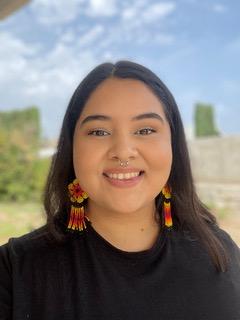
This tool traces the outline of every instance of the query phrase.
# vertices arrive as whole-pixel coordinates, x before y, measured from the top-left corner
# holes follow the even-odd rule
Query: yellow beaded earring
[[[171,211],[171,201],[170,203],[171,195],[171,191],[169,186],[164,186],[162,190],[162,194],[164,195],[163,206],[163,211],[165,222],[165,226],[170,229],[173,225]]]
[[[81,188],[77,179],[74,179],[74,181],[68,185],[68,188],[70,200],[75,205],[71,205],[71,209],[67,226],[67,230],[79,231],[80,232],[87,228],[85,221],[86,218],[89,222],[90,221],[88,217],[85,214],[84,208],[83,204],[84,200],[88,198],[88,194],[84,191]]]

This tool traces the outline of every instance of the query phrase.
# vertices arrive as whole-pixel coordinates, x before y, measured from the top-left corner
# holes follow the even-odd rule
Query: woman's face
[[[73,140],[73,161],[75,173],[82,189],[88,193],[91,202],[105,210],[126,213],[142,209],[147,206],[152,206],[156,197],[166,183],[169,177],[172,163],[171,132],[160,101],[143,82],[132,79],[124,79],[110,78],[101,83],[88,99],[75,128]],[[123,161],[129,160],[128,168],[135,168],[145,171],[138,183],[134,186],[122,187],[112,185],[103,174],[107,169],[120,168],[119,159]],[[147,113],[154,113],[159,115],[159,119],[153,118],[132,119],[137,116]],[[82,122],[87,116],[102,115],[110,119],[98,119]]]

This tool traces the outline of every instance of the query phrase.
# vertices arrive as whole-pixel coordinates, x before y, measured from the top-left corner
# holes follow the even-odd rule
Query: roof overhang
[[[5,18],[10,15],[17,10],[29,2],[31,1],[29,0],[0,0],[0,20]]]

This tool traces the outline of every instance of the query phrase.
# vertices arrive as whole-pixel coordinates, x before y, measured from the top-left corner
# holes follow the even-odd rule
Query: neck
[[[160,231],[160,221],[156,219],[156,211],[155,204],[152,204],[146,207],[140,209],[135,212],[128,213],[114,212],[107,210],[104,208],[96,206],[97,205],[89,200],[85,212],[89,218],[94,229],[104,238],[114,246],[125,251],[140,251],[150,249],[156,241]]]

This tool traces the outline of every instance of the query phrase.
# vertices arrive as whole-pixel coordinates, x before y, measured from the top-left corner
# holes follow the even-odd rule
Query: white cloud
[[[86,14],[86,15],[94,17],[99,16],[112,16],[116,14],[117,12],[117,4],[116,0],[90,0],[89,3],[89,5],[85,12]]]
[[[82,36],[80,37],[79,42],[80,45],[85,45],[83,46],[89,45],[93,43],[93,41],[95,41],[102,35],[104,31],[104,27],[102,25],[98,24],[91,29]]]
[[[213,11],[218,13],[222,13],[226,11],[227,9],[228,8],[224,5],[220,4],[217,4],[213,5]]]
[[[32,64],[35,70],[36,77],[28,81],[28,86],[25,90],[26,94],[34,96],[37,100],[40,94],[44,92],[49,97],[62,97],[74,87],[80,80],[85,72],[95,61],[94,55],[87,50],[82,51],[78,51],[76,47],[70,47],[62,43],[58,43],[43,59],[37,58]]]
[[[176,7],[175,3],[171,2],[164,2],[162,3],[156,3],[150,6],[143,11],[142,16],[143,20],[146,22],[152,22],[160,18],[166,17],[167,16],[174,11]]]
[[[154,4],[149,5],[147,1],[136,1],[134,4],[126,8],[122,11],[122,19],[130,21],[131,23],[139,25],[141,23],[150,23],[154,22],[159,19],[161,19],[167,16],[175,10],[176,6],[177,5],[173,2],[152,3]]]
[[[37,45],[33,45],[31,42],[31,46],[28,45],[22,41],[18,38],[14,37],[11,33],[7,32],[2,32],[0,35],[1,50],[0,53],[1,57],[0,61],[5,58],[9,60],[9,58],[13,57],[17,54],[20,54],[24,56],[31,56],[37,53],[39,46]]]
[[[59,32],[61,36],[61,42],[66,43],[72,43],[76,37],[75,32],[74,34],[73,30],[66,30],[68,31],[63,32],[65,33]]]
[[[106,50],[103,54],[103,59],[107,60],[111,60],[111,61],[115,60],[115,56],[113,54],[110,50]]]
[[[118,13],[116,0],[58,0],[34,0],[30,6],[30,8],[39,23],[43,25],[50,26],[65,24],[73,21],[81,15],[84,15],[92,17],[110,17]]]
[[[129,4],[124,6],[119,14],[121,19],[118,24],[112,26],[112,27],[108,32],[108,38],[103,40],[103,43],[99,46],[108,46],[112,44],[121,44],[124,38],[124,43],[129,43],[132,45],[149,45],[147,44],[156,45],[168,45],[172,44],[175,40],[174,36],[161,30],[162,20],[172,12],[174,11],[176,6],[174,2],[167,2],[151,4],[146,0],[137,0]],[[153,29],[157,26],[157,30]]]
[[[33,58],[37,53],[40,48],[39,45],[35,45],[32,42],[31,46],[7,32],[3,32],[0,36],[0,43],[2,44],[0,52],[0,71],[1,69],[0,78],[0,87],[5,88],[13,81],[17,78],[22,82],[27,72],[28,74],[30,70],[27,70],[29,58],[33,59]],[[2,94],[5,94],[4,90]]]
[[[121,15],[124,21],[125,20],[130,20],[136,18],[140,14],[142,9],[147,6],[147,1],[145,0],[136,0],[135,2],[130,5],[129,4],[122,10]]]
[[[94,51],[86,49],[82,51],[77,46],[73,47],[61,42],[54,45],[52,50],[40,53],[42,55],[33,55],[37,50],[34,45],[28,46],[26,42],[15,37],[9,33],[5,33],[0,36],[0,42],[4,44],[4,52],[0,52],[0,109],[22,108],[31,105],[36,105],[40,107],[44,129],[47,134],[56,134],[61,124],[63,114],[67,106],[67,104],[74,90],[78,84],[97,62]],[[25,56],[31,54],[31,59]]]
[[[67,0],[69,1],[61,0],[34,0],[30,7],[39,23],[50,26],[52,25],[66,23],[72,21],[76,18],[85,2],[85,0]]]

